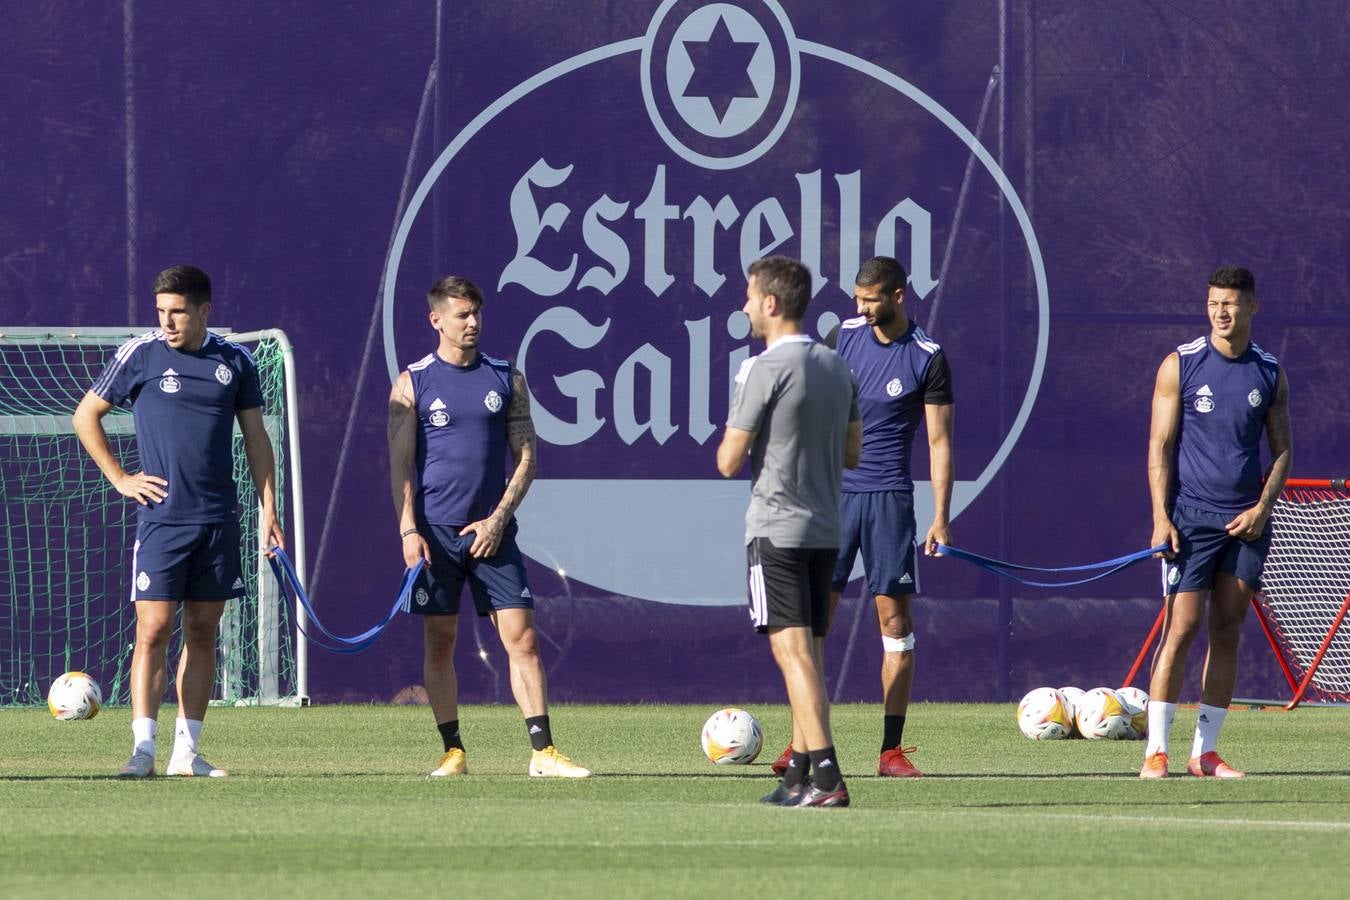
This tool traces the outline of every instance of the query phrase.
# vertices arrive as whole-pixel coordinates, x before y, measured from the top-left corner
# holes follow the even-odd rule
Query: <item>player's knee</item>
[[[911,628],[905,633],[897,635],[883,631],[882,636],[883,651],[887,653],[900,652],[910,652],[914,650],[915,644],[915,635]]]
[[[537,631],[531,626],[511,635],[503,634],[502,639],[503,645],[509,655],[513,657],[533,657],[538,655],[538,642]]]

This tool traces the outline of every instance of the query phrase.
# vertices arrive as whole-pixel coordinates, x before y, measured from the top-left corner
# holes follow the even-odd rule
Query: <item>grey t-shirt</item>
[[[801,334],[779,338],[763,354],[744,361],[736,378],[736,388],[727,425],[755,433],[751,449],[752,493],[746,516],[746,540],[767,537],[776,547],[833,548],[840,544],[839,502],[847,424],[860,419],[856,385],[848,366],[834,351]]]

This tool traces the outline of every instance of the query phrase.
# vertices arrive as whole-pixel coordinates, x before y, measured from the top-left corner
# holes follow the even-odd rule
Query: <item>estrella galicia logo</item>
[[[178,377],[178,372],[171,368],[164,371],[159,383],[160,388],[164,393],[173,394],[178,392],[181,388],[181,383]]]
[[[552,61],[499,93],[474,95],[477,80],[455,94],[464,118],[426,169],[395,229],[383,286],[384,350],[390,378],[425,351],[425,280],[435,233],[454,247],[452,267],[488,291],[495,312],[481,339],[483,352],[509,358],[530,384],[533,423],[550,462],[519,512],[521,550],[569,577],[620,595],[678,603],[719,605],[743,602],[740,559],[747,486],[715,477],[714,452],[740,366],[756,352],[742,307],[747,265],[764,255],[783,254],[803,259],[815,276],[804,328],[817,337],[854,312],[853,281],[862,262],[873,255],[895,256],[909,269],[906,306],[946,352],[975,414],[962,418],[963,468],[950,509],[953,519],[995,478],[1028,423],[1048,356],[1049,302],[1044,262],[1026,208],[978,133],[979,102],[951,111],[900,73],[855,53],[871,36],[849,32],[845,16],[826,23],[832,39],[799,34],[777,0],[662,0],[644,29]],[[1028,311],[1007,334],[984,323],[998,319],[999,233],[1007,234],[1008,257],[1025,270],[1015,301]],[[1003,357],[1016,395],[1006,416],[976,404],[1005,394],[997,373],[977,363]],[[671,579],[665,555],[674,541],[702,565]],[[931,517],[931,485],[919,483],[915,492],[916,516]],[[456,215],[433,226],[435,193]],[[626,535],[626,553],[612,553],[614,535]]]

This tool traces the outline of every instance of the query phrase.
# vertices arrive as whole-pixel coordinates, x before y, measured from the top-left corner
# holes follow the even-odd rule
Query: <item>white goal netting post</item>
[[[41,704],[48,683],[64,671],[79,669],[98,678],[110,703],[126,702],[131,651],[134,643],[134,609],[130,603],[130,549],[136,530],[135,504],[118,495],[83,451],[70,423],[73,411],[118,345],[145,332],[129,328],[0,328],[0,522],[0,705]],[[222,624],[215,702],[245,705],[303,705],[309,697],[303,611],[282,608],[275,582],[261,548],[258,501],[248,470],[242,439],[236,426],[233,454],[241,507],[246,597],[227,605]],[[213,328],[225,338],[249,347],[257,364],[265,402],[265,421],[277,461],[278,516],[290,509],[289,547],[303,581],[305,552],[295,375],[291,346],[284,333],[274,329],[245,333]],[[102,420],[115,452],[129,470],[137,464],[133,418],[128,410],[115,409]]]
[[[1262,591],[1252,601],[1262,627],[1294,695],[1285,708],[1292,709],[1307,699],[1325,703],[1350,703],[1350,628],[1344,624],[1350,605],[1350,496],[1345,479],[1290,479],[1271,517],[1273,529],[1272,544],[1262,577]]]

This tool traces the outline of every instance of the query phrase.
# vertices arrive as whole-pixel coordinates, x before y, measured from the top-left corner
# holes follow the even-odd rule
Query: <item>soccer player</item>
[[[391,390],[388,424],[391,487],[401,533],[403,561],[411,568],[421,559],[428,564],[414,589],[413,612],[424,616],[424,683],[443,745],[443,756],[432,777],[465,775],[468,761],[459,730],[457,686],[453,660],[462,587],[468,580],[478,615],[490,617],[507,652],[513,696],[522,712],[533,751],[528,771],[530,776],[584,778],[591,773],[556,750],[553,743],[531,594],[522,557],[515,540],[517,526],[514,515],[535,477],[535,436],[526,381],[508,362],[479,353],[483,298],[480,289],[467,279],[446,275],[429,289],[429,322],[439,336],[436,349],[401,372]],[[505,457],[508,448],[516,463],[507,480]]]
[[[717,451],[717,466],[723,477],[734,478],[750,455],[753,481],[746,525],[750,614],[757,631],[768,633],[770,646],[786,685],[793,721],[792,757],[780,783],[761,802],[786,806],[843,807],[850,804],[830,730],[819,643],[827,628],[830,576],[839,547],[839,497],[842,467],[857,465],[862,431],[856,387],[845,363],[832,351],[808,338],[800,327],[811,293],[811,274],[799,261],[771,256],[750,264],[745,310],[754,336],[766,340],[766,351],[741,365],[725,432]]]
[[[284,546],[284,536],[276,519],[274,455],[262,418],[263,400],[254,361],[245,349],[207,330],[212,307],[210,278],[195,266],[179,265],[160,272],[152,285],[160,327],[121,346],[75,410],[73,426],[87,452],[119,493],[139,502],[137,536],[133,550],[131,596],[136,608],[136,630],[131,672],[133,754],[118,775],[141,779],[155,774],[157,716],[167,682],[166,657],[177,608],[182,607],[182,650],[176,680],[179,708],[167,775],[220,777],[228,774],[205,760],[197,747],[215,676],[217,629],[226,601],[243,595],[239,526],[231,450],[233,426],[238,421],[251,476],[261,502],[261,528],[266,547]],[[132,407],[141,472],[126,472],[113,453],[101,420],[116,405]]]
[[[841,498],[842,542],[832,576],[831,619],[861,549],[868,590],[874,597],[883,651],[881,674],[884,718],[878,775],[896,777],[921,777],[921,773],[906,756],[916,748],[903,748],[902,740],[914,674],[914,633],[910,599],[918,587],[914,490],[910,467],[913,445],[921,421],[926,424],[935,515],[924,539],[925,554],[936,555],[937,543],[951,544],[948,522],[953,476],[951,441],[954,409],[950,369],[943,349],[909,318],[904,307],[907,270],[893,257],[876,257],[863,263],[855,279],[854,297],[859,315],[841,323],[824,339],[848,364],[857,382],[863,425],[862,457],[858,468],[844,473]],[[774,765],[776,771],[786,767],[788,751]]]
[[[1292,452],[1287,379],[1276,358],[1250,341],[1252,319],[1259,307],[1253,274],[1244,268],[1221,267],[1210,278],[1206,305],[1211,333],[1181,346],[1165,358],[1158,371],[1152,402],[1148,471],[1153,514],[1152,545],[1168,545],[1161,553],[1166,610],[1163,633],[1151,674],[1147,740],[1141,779],[1167,776],[1169,736],[1183,680],[1185,658],[1208,608],[1208,652],[1203,673],[1201,704],[1187,770],[1197,777],[1241,778],[1244,774],[1221,759],[1215,747],[1235,686],[1241,625],[1254,591],[1258,590],[1270,539],[1268,519],[1290,473]],[[1260,443],[1264,431],[1272,459],[1262,484]]]

